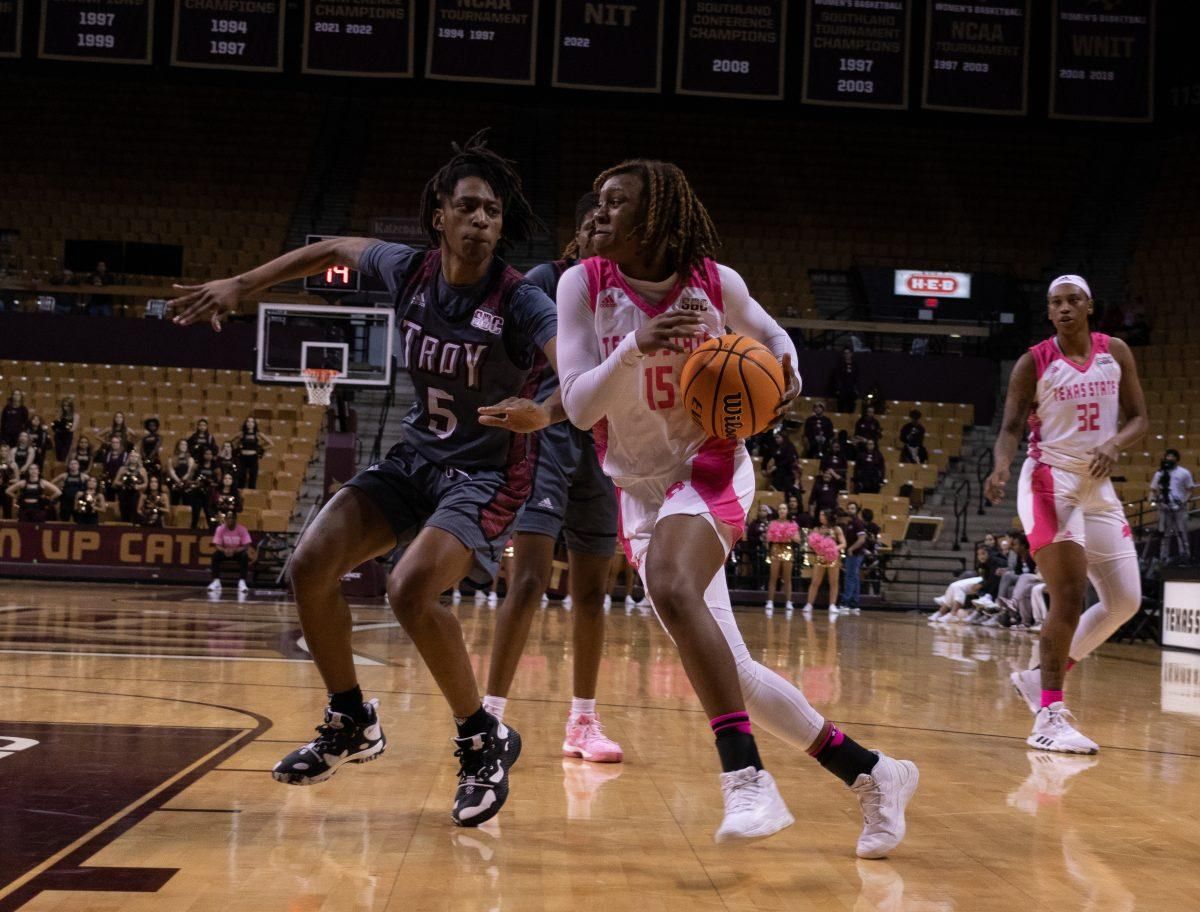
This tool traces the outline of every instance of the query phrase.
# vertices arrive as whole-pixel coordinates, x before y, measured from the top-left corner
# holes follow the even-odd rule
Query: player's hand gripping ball
[[[711,437],[723,439],[741,439],[760,433],[773,423],[779,405],[787,389],[783,368],[768,348],[750,337],[734,334],[727,334],[707,341],[691,354],[681,372],[680,385],[684,406],[694,421]]]

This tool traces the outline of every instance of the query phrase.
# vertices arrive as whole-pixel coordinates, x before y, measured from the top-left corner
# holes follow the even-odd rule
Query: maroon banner
[[[30,523],[3,521],[0,525],[0,575],[78,577],[102,579],[142,579],[185,582],[199,580],[208,574],[214,548],[210,531],[116,525],[83,526],[67,523]],[[250,532],[255,547],[263,536],[262,532]]]

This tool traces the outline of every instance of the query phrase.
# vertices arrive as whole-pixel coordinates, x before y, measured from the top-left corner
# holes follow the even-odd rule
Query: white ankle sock
[[[596,702],[594,698],[590,699],[582,699],[575,696],[572,700],[571,715],[574,716],[582,714],[595,715],[596,711]]]
[[[485,695],[482,703],[485,710],[496,718],[502,721],[508,699],[491,695]]]

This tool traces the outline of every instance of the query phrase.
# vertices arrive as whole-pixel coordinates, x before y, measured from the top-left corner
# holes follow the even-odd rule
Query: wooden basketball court
[[[1071,673],[1068,693],[1083,730],[1103,746],[1094,759],[1027,751],[1030,714],[1008,687],[1008,673],[1030,663],[1033,637],[954,624],[932,629],[913,613],[804,618],[745,611],[739,618],[756,658],[802,684],[813,703],[864,743],[916,761],[922,773],[904,845],[888,861],[856,861],[857,805],[839,781],[765,734],[759,744],[798,823],[764,844],[727,849],[712,844],[721,802],[710,732],[669,641],[651,617],[612,613],[599,697],[606,729],[626,748],[625,764],[596,766],[558,756],[571,679],[570,620],[557,602],[539,613],[506,716],[526,740],[508,804],[497,820],[478,830],[455,829],[448,818],[455,773],[448,711],[414,650],[383,603],[357,606],[355,643],[364,690],[380,698],[390,749],[378,763],[344,769],[329,783],[310,788],[283,787],[268,776],[276,759],[309,737],[324,704],[323,687],[303,648],[294,612],[287,602],[174,588],[8,584],[0,601],[0,681],[8,694],[0,720],[0,911],[339,912],[343,910],[772,910],[1101,912],[1196,909],[1200,879],[1200,656],[1110,644]],[[464,601],[458,611],[480,676],[485,672],[496,612]]]

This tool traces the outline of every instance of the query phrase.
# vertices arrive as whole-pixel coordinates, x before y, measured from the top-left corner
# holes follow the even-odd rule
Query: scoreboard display
[[[584,0],[557,0],[557,11],[552,84],[557,87],[638,92],[658,92],[661,88],[661,64],[664,0],[625,0],[613,3]]]
[[[499,2],[452,0],[430,0],[430,9],[426,74],[428,78],[533,85],[535,76],[538,0],[505,0]]]
[[[681,0],[677,82],[676,89],[679,94],[690,94],[769,99],[783,98],[783,85],[787,0],[763,0],[759,3],[734,5],[703,0]]]
[[[803,83],[803,100],[810,104],[886,108],[906,108],[908,103],[908,54],[913,0],[807,0],[805,63]]]
[[[176,0],[171,63],[177,66],[242,70],[281,71],[283,59],[283,6],[281,0]]]
[[[39,56],[46,59],[75,60],[144,64],[150,63],[154,0],[42,0]]]
[[[409,77],[413,75],[414,28],[414,0],[305,0],[305,19],[302,69],[305,73],[378,77]]]
[[[1154,16],[1156,0],[1122,0],[1118,3],[1097,4],[1092,0],[1054,0],[1050,114],[1056,118],[1125,121],[1150,121],[1153,117]]]
[[[928,0],[923,108],[1019,115],[1027,113],[1027,87],[1030,19],[1029,0],[1000,0],[987,4]]]
[[[23,0],[0,0],[0,58],[20,56],[21,48],[22,13]]]
[[[303,284],[305,291],[321,293],[350,293],[360,291],[361,281],[361,276],[358,271],[345,267],[330,267],[321,273],[305,277]],[[320,235],[308,235],[306,239],[306,246],[333,237]]]

